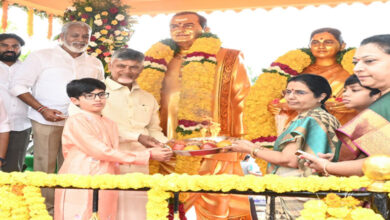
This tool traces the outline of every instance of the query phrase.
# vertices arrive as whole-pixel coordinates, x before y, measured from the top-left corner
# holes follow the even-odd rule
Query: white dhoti
[[[117,220],[146,220],[146,204],[148,200],[147,196],[147,192],[143,191],[127,191],[121,190],[123,191],[119,191],[118,202],[117,216]],[[120,165],[120,174],[134,173],[138,172],[139,173],[149,174],[149,169],[148,165]],[[139,151],[144,151],[148,149],[138,142],[129,142],[125,143],[120,143],[120,150],[136,152]]]

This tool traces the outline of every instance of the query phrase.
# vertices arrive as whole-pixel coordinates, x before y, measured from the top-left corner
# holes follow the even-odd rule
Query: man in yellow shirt
[[[120,149],[134,152],[147,150],[147,148],[151,148],[151,154],[153,159],[156,157],[163,161],[169,160],[173,152],[166,148],[162,148],[163,144],[168,141],[162,132],[160,125],[159,112],[159,106],[153,95],[141,89],[136,82],[136,80],[143,69],[143,65],[144,55],[140,52],[127,48],[123,48],[115,52],[109,65],[111,76],[105,79],[105,83],[107,87],[106,91],[110,94],[102,114],[117,123],[121,140]],[[147,196],[145,192],[131,192],[121,191],[119,194],[117,219],[130,220],[146,219],[146,208]],[[120,165],[121,174],[134,172],[149,173],[148,165]]]

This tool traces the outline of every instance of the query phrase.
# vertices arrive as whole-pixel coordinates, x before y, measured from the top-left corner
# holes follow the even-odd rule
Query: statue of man
[[[182,139],[201,136],[199,130],[204,127],[209,126],[211,122],[220,124],[220,134],[233,137],[241,137],[244,133],[242,118],[243,114],[243,101],[249,91],[250,85],[242,59],[242,54],[237,50],[222,48],[219,40],[215,35],[208,33],[207,22],[205,18],[194,12],[181,12],[174,15],[170,23],[170,32],[172,39],[162,41],[156,44],[146,52],[145,67],[138,80],[141,87],[155,95],[161,106],[161,126],[169,139]],[[194,203],[198,218],[205,219],[250,218],[248,197],[244,196],[239,196],[216,194],[198,194],[191,197],[185,205],[188,209]],[[204,157],[199,170],[199,175],[207,175],[232,174],[243,175],[240,163],[242,155],[234,153],[226,153]],[[170,173],[173,169],[165,168],[161,173]]]

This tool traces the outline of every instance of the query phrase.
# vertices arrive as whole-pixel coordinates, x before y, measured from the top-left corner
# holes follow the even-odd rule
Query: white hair
[[[61,33],[62,34],[66,34],[70,27],[74,26],[78,26],[82,27],[87,28],[89,34],[91,34],[92,30],[90,26],[84,22],[78,21],[73,21],[71,22],[65,23],[62,28]]]

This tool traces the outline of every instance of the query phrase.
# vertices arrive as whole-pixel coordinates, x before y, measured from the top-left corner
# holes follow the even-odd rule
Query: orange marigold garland
[[[34,35],[33,34],[33,25],[34,13],[34,9],[30,8],[28,10],[28,14],[27,29],[27,34],[30,36]]]
[[[50,14],[48,17],[48,28],[47,39],[48,39],[50,40],[52,36],[53,20],[53,14]]]
[[[2,26],[3,32],[5,32],[8,24],[8,5],[9,7],[8,1],[3,1],[2,4]]]

